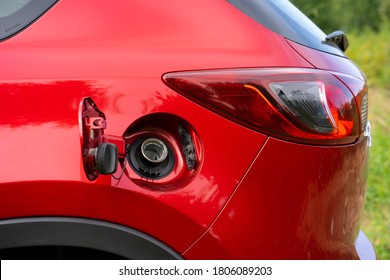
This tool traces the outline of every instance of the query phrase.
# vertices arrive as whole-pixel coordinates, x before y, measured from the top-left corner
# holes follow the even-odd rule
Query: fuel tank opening
[[[142,143],[141,148],[141,152],[143,157],[148,161],[152,163],[160,163],[164,161],[167,158],[168,154],[168,149],[164,142],[156,138],[148,138]]]
[[[135,172],[142,177],[148,179],[154,179],[152,180],[163,178],[170,174],[175,164],[175,156],[172,149],[164,140],[153,137],[144,136],[137,139],[129,148],[128,156],[130,165]]]
[[[194,179],[201,169],[203,161],[203,149],[200,138],[189,122],[173,114],[161,113],[153,113],[141,117],[130,124],[123,135],[124,141],[126,148],[126,162],[128,163],[125,174],[133,182],[139,186],[150,190],[163,191],[170,191],[186,187]]]

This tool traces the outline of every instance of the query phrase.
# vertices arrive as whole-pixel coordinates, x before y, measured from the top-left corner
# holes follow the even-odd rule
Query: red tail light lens
[[[223,116],[248,127],[272,136],[296,142],[319,144],[346,144],[355,142],[361,135],[361,124],[359,111],[355,99],[362,100],[366,94],[364,81],[342,75],[342,81],[332,73],[320,70],[291,68],[277,69],[241,69],[194,71],[167,73],[163,77],[164,82],[173,89],[201,105]]]

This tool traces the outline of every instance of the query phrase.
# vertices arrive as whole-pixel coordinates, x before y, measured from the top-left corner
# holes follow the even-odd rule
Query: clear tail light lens
[[[322,82],[276,82],[270,84],[271,92],[276,100],[282,105],[284,110],[288,112],[308,128],[310,128],[320,133],[331,133],[335,130],[337,126],[331,113],[329,105],[327,101],[325,86]]]
[[[334,73],[320,70],[293,68],[282,68],[270,69],[245,69],[189,71],[168,73],[163,76],[164,82],[173,89],[208,109],[234,121],[266,134],[283,139],[296,142],[316,144],[349,144],[358,140],[363,131],[361,118],[366,112],[365,104],[367,99],[365,82],[349,76],[343,75],[339,77]]]

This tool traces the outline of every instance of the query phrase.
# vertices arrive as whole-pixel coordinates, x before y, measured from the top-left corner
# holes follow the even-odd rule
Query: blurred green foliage
[[[370,89],[370,110],[369,115],[372,125],[372,130],[373,144],[370,151],[369,182],[365,206],[365,211],[362,222],[362,227],[365,232],[374,245],[378,259],[390,259],[390,167],[390,143],[389,139],[390,131],[390,95],[388,89],[375,87]]]
[[[379,32],[374,32],[366,30],[358,33],[354,32],[348,36],[350,41],[350,46],[347,51],[347,55],[360,66],[367,76],[369,87],[369,116],[372,126],[372,130],[373,144],[371,148],[370,155],[368,183],[368,187],[364,214],[362,224],[364,230],[374,245],[378,259],[390,259],[390,29],[388,24],[384,24]]]
[[[373,144],[370,153],[368,187],[364,214],[362,221],[362,228],[373,243],[378,259],[390,259],[390,0],[290,0],[310,18],[327,34],[336,30],[342,30],[347,33],[350,45],[346,53],[364,72],[367,76],[369,87],[369,117],[372,127]]]
[[[390,0],[290,0],[295,5],[319,26],[324,32],[328,34],[333,31],[338,30],[342,30],[346,32],[355,31],[362,31],[366,29],[375,31],[379,31],[384,24],[390,21]]]
[[[375,87],[379,87],[390,88],[390,24],[384,24],[381,30],[377,32],[374,32],[367,30],[360,32],[353,31],[347,35],[350,42],[350,45],[346,53],[354,62],[362,68],[367,77],[369,85]]]

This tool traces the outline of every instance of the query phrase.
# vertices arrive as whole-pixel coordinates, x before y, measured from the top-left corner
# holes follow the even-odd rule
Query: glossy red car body
[[[224,0],[208,1],[123,1],[109,5],[104,1],[82,1],[62,0],[25,30],[0,43],[1,144],[0,149],[0,219],[5,226],[21,220],[29,222],[40,221],[99,221],[132,229],[171,249],[172,256],[190,259],[359,259],[355,246],[359,225],[359,216],[365,200],[368,149],[367,138],[362,135],[355,143],[346,145],[311,145],[282,140],[254,130],[220,116],[184,97],[166,85],[162,78],[165,73],[187,70],[253,68],[307,68],[334,71],[365,80],[356,66],[346,58],[318,51],[290,41],[257,23]],[[120,146],[141,130],[169,131],[172,123],[187,126],[193,135],[197,153],[197,165],[194,171],[182,171],[177,165],[170,175],[159,180],[143,180],[126,164],[123,177],[118,181],[109,175],[101,175],[95,180],[88,180],[84,169],[80,143],[80,102],[90,96],[105,115],[107,125],[103,135]],[[28,230],[21,230],[17,241],[14,232],[3,226],[0,231],[2,237],[1,248],[45,245],[82,246],[77,242],[52,240],[49,228],[41,226],[40,241]],[[71,235],[84,241],[94,239],[93,234],[75,230]],[[100,239],[98,243],[109,245],[95,248],[121,255],[119,251],[110,250],[110,240]],[[122,163],[114,176],[121,176]]]

